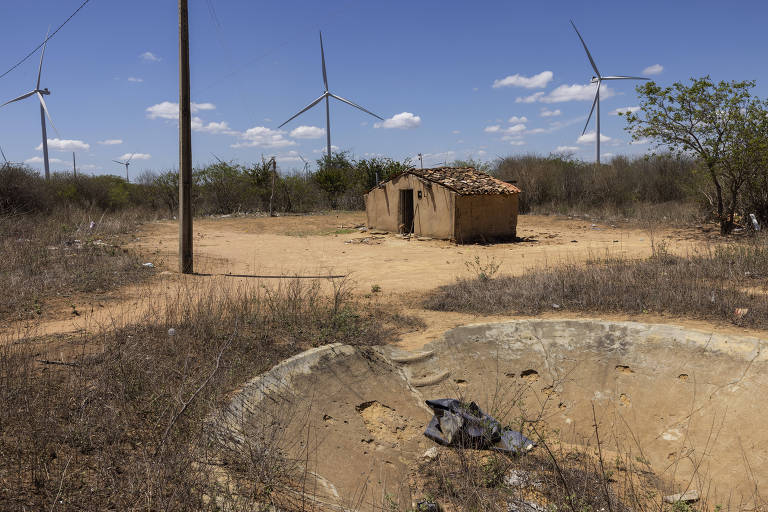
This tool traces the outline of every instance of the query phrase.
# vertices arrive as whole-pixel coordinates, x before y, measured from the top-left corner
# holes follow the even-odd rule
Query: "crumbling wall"
[[[518,211],[518,194],[497,195],[477,195],[457,196],[456,203],[454,238],[457,243],[486,242],[515,240]]]
[[[393,232],[400,232],[400,190],[413,189],[414,219],[414,235],[445,239],[453,239],[454,215],[454,208],[456,193],[445,187],[419,178],[410,174],[405,174],[387,182],[372,190],[365,196],[367,223],[369,228]]]

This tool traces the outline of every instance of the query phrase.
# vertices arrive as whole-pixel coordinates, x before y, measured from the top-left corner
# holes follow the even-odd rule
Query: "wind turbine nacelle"
[[[594,84],[599,82],[599,81],[598,77],[593,76],[591,79],[590,83]]]
[[[49,95],[51,94],[48,88],[44,88],[46,89],[36,91],[43,95]]]

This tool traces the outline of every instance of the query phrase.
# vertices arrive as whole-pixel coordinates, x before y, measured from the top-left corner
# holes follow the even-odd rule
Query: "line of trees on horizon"
[[[637,86],[641,109],[623,114],[633,140],[648,140],[662,151],[642,156],[614,156],[609,163],[598,166],[564,154],[508,156],[487,162],[471,160],[453,162],[448,165],[475,167],[501,179],[515,182],[521,189],[520,213],[610,209],[630,215],[637,205],[671,203],[698,205],[701,219],[717,221],[722,234],[728,234],[738,225],[749,227],[746,217],[753,212],[761,224],[768,225],[768,102],[751,94],[755,81],[713,82],[708,76],[663,87],[652,81]],[[307,165],[302,173],[281,174],[264,158],[252,164],[218,161],[194,170],[193,204],[196,215],[263,212],[302,213],[325,210],[358,210],[364,208],[364,194],[378,183],[412,167],[412,162],[382,157],[356,159],[350,152],[340,151],[318,159],[312,169]],[[6,164],[0,167],[0,213],[50,212],[62,206],[116,210],[132,207],[144,207],[174,216],[178,205],[178,171],[145,172],[130,184],[123,177],[108,175],[92,176],[55,173],[48,183],[29,166]]]

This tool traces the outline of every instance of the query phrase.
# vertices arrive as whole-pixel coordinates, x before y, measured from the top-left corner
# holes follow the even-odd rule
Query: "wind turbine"
[[[325,90],[322,95],[296,114],[280,125],[278,128],[281,128],[288,123],[300,115],[325,99],[326,115],[327,154],[329,161],[331,157],[330,117],[329,111],[329,99],[334,98],[350,105],[378,119],[383,121],[383,118],[348,100],[334,94],[329,91],[327,77],[322,38],[322,34],[320,31],[321,60],[322,64],[322,71]]]
[[[3,161],[3,165],[2,167],[8,166],[9,164],[9,163],[2,149],[2,147],[0,147],[0,155],[2,155]]]
[[[121,165],[125,165],[126,173],[126,182],[129,182],[129,175],[128,171],[130,163],[130,160],[133,158],[134,154],[131,154],[129,158],[124,162],[123,161],[113,160],[113,162],[115,162]]]
[[[43,96],[51,94],[48,88],[40,89],[41,75],[43,60],[48,38],[48,32],[43,45],[39,67],[36,85],[34,90],[30,92],[8,101],[1,105],[0,108],[11,103],[25,99],[33,95],[37,95],[40,103],[40,109],[42,132],[42,145],[44,160],[45,178],[50,179],[50,173],[46,126],[45,117],[47,117],[58,136],[58,131],[55,126],[49,113],[45,102]]]
[[[592,115],[597,106],[596,119],[596,164],[600,165],[600,87],[603,80],[648,80],[650,78],[630,76],[602,76],[599,71],[592,56],[589,51],[581,35],[571,19],[570,22],[577,34],[581,42],[588,57],[590,63],[596,75],[597,76],[593,76],[590,83],[597,84],[597,88],[594,101],[584,128],[582,135],[585,133]]]

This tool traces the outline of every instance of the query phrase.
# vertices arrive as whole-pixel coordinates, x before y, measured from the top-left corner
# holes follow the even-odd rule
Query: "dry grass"
[[[0,214],[0,288],[0,322],[34,318],[42,313],[47,304],[58,298],[63,300],[76,293],[97,293],[142,280],[152,274],[153,270],[143,267],[138,256],[119,247],[119,240],[148,215],[144,212],[133,210],[108,215],[92,214],[79,209],[65,208],[50,214]],[[91,220],[96,224],[91,229]]]
[[[511,313],[532,314],[555,310],[597,312],[615,312],[635,314],[656,313],[732,322],[740,325],[758,328],[768,328],[768,302],[765,295],[768,290],[768,250],[763,239],[751,242],[717,246],[683,257],[669,254],[663,244],[657,244],[651,257],[641,260],[617,258],[598,258],[586,265],[574,264],[542,269],[519,277],[489,277],[478,272],[475,278],[458,280],[455,284],[440,287],[426,299],[426,307],[435,310],[473,312],[487,314]],[[744,315],[735,314],[737,308],[749,309]]]
[[[374,303],[360,303],[353,300],[342,283],[332,294],[322,294],[319,287],[293,279],[275,291],[262,288],[243,289],[239,294],[222,294],[220,289],[190,290],[140,324],[65,340],[57,352],[73,354],[65,360],[33,346],[31,339],[3,346],[0,358],[0,510],[216,510],[220,505],[207,498],[222,492],[208,463],[220,459],[208,456],[217,448],[211,444],[206,417],[226,401],[227,394],[245,381],[287,357],[312,346],[335,342],[363,345],[387,343],[403,325],[414,325],[410,319],[387,313]],[[268,502],[276,478],[290,479],[290,465],[276,447],[266,456],[239,461],[248,467],[250,488],[237,491]]]

